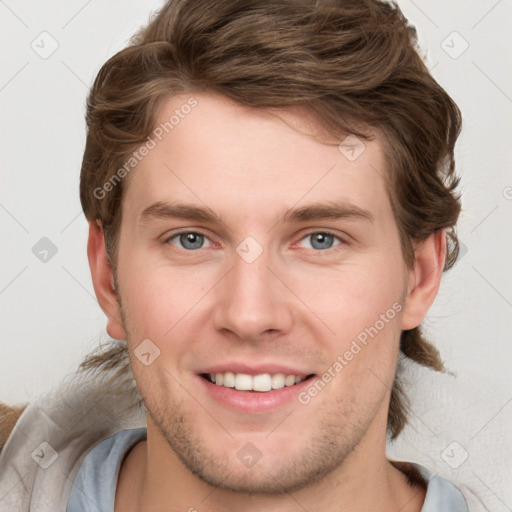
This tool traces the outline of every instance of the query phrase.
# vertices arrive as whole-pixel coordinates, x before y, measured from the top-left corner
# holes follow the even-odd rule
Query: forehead
[[[182,94],[166,101],[160,109],[152,137],[154,148],[147,152],[130,176],[123,205],[126,214],[140,214],[149,204],[159,201],[173,200],[205,206],[219,213],[227,210],[252,217],[256,211],[262,219],[273,208],[288,208],[294,204],[317,201],[345,201],[378,213],[389,206],[384,181],[385,166],[381,142],[377,133],[371,141],[358,140],[355,136],[346,134],[337,140],[302,109],[288,107],[273,111],[242,106],[217,95],[201,93],[197,94]]]

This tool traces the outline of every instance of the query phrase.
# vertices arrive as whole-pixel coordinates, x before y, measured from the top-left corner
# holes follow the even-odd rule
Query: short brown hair
[[[331,133],[336,135],[351,133],[368,140],[372,128],[383,135],[388,168],[387,187],[399,231],[405,260],[409,266],[414,262],[413,243],[422,241],[435,232],[445,228],[449,243],[445,269],[454,265],[458,252],[458,242],[454,229],[460,210],[454,159],[454,146],[461,128],[460,111],[448,94],[433,78],[418,53],[415,33],[396,4],[375,0],[342,0],[325,2],[314,0],[176,0],[168,2],[152,20],[132,40],[129,46],[112,57],[101,68],[89,94],[87,106],[87,138],[81,171],[80,196],[86,219],[102,221],[108,253],[115,273],[123,191],[122,179],[101,198],[98,193],[130,157],[131,153],[147,140],[153,130],[160,105],[167,98],[180,93],[214,92],[245,106],[267,109],[302,106]],[[418,328],[402,332],[400,346],[402,354],[418,363],[437,370],[444,369],[437,349],[426,340]],[[402,394],[398,371],[391,397],[388,419],[388,434],[394,439],[405,425],[407,418],[406,397]],[[111,357],[107,354],[94,362],[97,368]]]

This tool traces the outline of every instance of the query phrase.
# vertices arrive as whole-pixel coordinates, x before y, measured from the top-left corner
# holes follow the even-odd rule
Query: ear
[[[126,339],[126,333],[123,326],[121,313],[116,292],[114,288],[114,280],[113,271],[106,251],[104,234],[100,221],[89,221],[89,233],[87,251],[94,289],[99,304],[103,311],[107,317],[107,331],[110,336],[115,339],[122,340]]]
[[[438,292],[446,256],[446,249],[447,251],[445,230],[439,230],[430,236],[416,247],[415,252],[415,261],[413,267],[409,272],[409,277],[407,295],[404,310],[402,317],[402,330],[409,330],[419,326],[425,317]]]

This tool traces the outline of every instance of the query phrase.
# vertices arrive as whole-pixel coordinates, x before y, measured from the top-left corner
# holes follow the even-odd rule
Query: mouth
[[[202,378],[210,383],[223,388],[230,388],[233,390],[245,392],[267,393],[284,388],[290,388],[298,385],[305,381],[314,378],[315,374],[302,375],[279,373],[262,373],[254,375],[246,373],[223,372],[217,373],[205,373],[199,374]]]
[[[200,369],[196,374],[199,386],[206,399],[217,406],[240,413],[256,416],[270,414],[301,403],[299,399],[300,393],[310,386],[317,377],[317,373],[311,373],[311,367],[306,369],[303,364],[298,363],[294,365],[269,360],[265,361],[255,361],[231,360]]]

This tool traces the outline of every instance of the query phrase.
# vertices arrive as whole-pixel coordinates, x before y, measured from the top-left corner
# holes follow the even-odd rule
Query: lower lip
[[[242,391],[217,385],[198,375],[199,379],[209,395],[215,400],[225,406],[238,411],[255,414],[275,411],[294,400],[298,401],[298,394],[310,385],[315,377],[310,377],[299,383],[279,389],[266,392]]]

